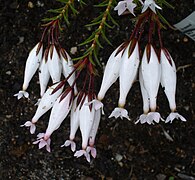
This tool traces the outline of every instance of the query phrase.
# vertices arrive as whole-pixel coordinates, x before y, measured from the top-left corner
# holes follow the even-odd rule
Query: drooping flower
[[[168,116],[165,122],[168,123],[170,120],[171,124],[174,119],[179,119],[179,117],[182,121],[186,121],[186,119],[184,117],[177,113],[175,113],[176,109],[175,95],[176,91],[176,69],[175,64],[170,54],[167,49],[163,48],[162,50],[161,48],[161,84],[164,89],[164,91],[169,102],[169,106],[171,111],[170,115]]]
[[[136,40],[132,40],[131,42],[124,52],[124,53],[121,60],[121,65],[119,75],[120,96],[119,97],[118,106],[122,108],[125,106],[126,100],[127,95],[131,87],[137,76],[138,69],[139,63],[139,52],[138,43]]]
[[[97,99],[101,101],[104,97],[107,91],[111,86],[117,79],[119,76],[119,72],[121,64],[121,58],[123,51],[121,50],[118,54],[118,52],[122,46],[121,44],[110,56],[107,62],[104,72],[102,83],[98,95]]]
[[[43,137],[39,139],[39,143],[49,144],[46,142],[51,142],[50,137],[54,131],[58,129],[63,121],[65,119],[69,112],[71,108],[72,104],[72,99],[74,94],[73,93],[72,89],[68,89],[63,93],[61,94],[55,102],[50,115],[48,127],[47,126],[46,132],[45,132]]]
[[[21,125],[21,127],[25,126],[26,127],[30,127],[30,130],[31,134],[35,134],[34,133],[36,129],[35,124],[43,114],[45,114],[48,110],[52,108],[59,95],[62,93],[63,89],[64,86],[62,86],[59,90],[52,94],[52,91],[61,83],[56,83],[58,84],[55,84],[47,89],[47,90],[44,94],[40,101],[37,109],[35,114],[32,119],[30,123],[30,121],[28,121],[23,125]]]
[[[79,125],[79,106],[77,106],[77,98],[78,96],[74,99],[73,104],[71,109],[70,122],[70,131],[69,140],[66,140],[64,144],[60,147],[62,147],[66,146],[64,147],[70,146],[72,151],[74,152],[76,149],[76,143],[74,141],[75,135],[78,129]]]
[[[156,8],[161,10],[162,8],[156,4],[154,0],[145,0],[143,4],[142,13],[145,12],[149,7],[155,14],[156,12]]]
[[[59,55],[55,46],[56,45],[51,45],[49,49],[48,58],[47,63],[49,72],[52,79],[53,84],[54,83],[59,82],[61,78],[62,66],[61,64]]]
[[[148,109],[147,95],[149,99],[149,103],[150,111],[152,111],[146,115],[148,116],[140,116],[140,117],[136,123],[137,123],[140,121],[142,123],[146,122],[149,124],[153,124],[153,120],[154,121],[158,123],[161,120],[163,120],[158,112],[154,112],[156,111],[156,103],[159,86],[160,82],[161,74],[161,69],[159,60],[152,45],[150,44],[148,44],[145,48],[145,50],[142,59],[140,69],[141,72],[138,74],[140,74],[141,82],[142,95],[145,108],[146,108],[145,113],[147,113]]]
[[[73,62],[71,58],[67,52],[66,53],[65,49],[61,48],[60,51],[60,55],[62,66],[62,72],[65,78],[68,78],[67,81],[68,81],[69,85],[72,86],[75,80],[75,73],[72,73],[74,70],[74,67]],[[74,90],[75,96],[78,92],[77,91],[76,83],[74,86]],[[69,77],[69,79],[68,77],[71,73],[73,74]]]
[[[129,12],[133,14],[135,17],[134,10],[135,6],[136,8],[136,4],[132,2],[134,1],[132,0],[123,0],[125,1],[120,1],[116,7],[113,9],[115,10],[119,11],[118,12],[119,17],[121,15],[127,10],[129,10]]]
[[[94,120],[95,113],[95,109],[92,107],[91,109],[89,105],[85,105],[87,103],[89,103],[89,97],[87,96],[85,96],[84,103],[81,107],[79,114],[79,121],[80,129],[82,137],[82,150],[76,151],[75,156],[78,157],[82,156],[83,154],[86,157],[87,161],[90,161],[90,157],[89,152],[86,151],[88,144],[89,137],[92,127]]]
[[[43,47],[42,43],[40,41],[30,52],[26,62],[24,76],[24,80],[22,88],[22,90],[18,92],[20,93],[18,93],[13,96],[17,96],[19,100],[23,96],[27,98],[29,97],[29,95],[26,91],[33,76],[37,70],[39,66],[42,59]]]
[[[45,54],[39,68],[39,75],[40,91],[40,96],[42,97],[44,94],[48,84],[50,76],[47,63],[45,58]]]

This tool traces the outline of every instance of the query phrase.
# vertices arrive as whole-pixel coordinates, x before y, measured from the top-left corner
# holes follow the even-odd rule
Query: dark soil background
[[[27,129],[19,127],[24,122],[31,119],[36,109],[34,105],[39,97],[39,93],[38,76],[36,75],[31,82],[28,92],[30,92],[30,101],[25,99],[17,100],[13,95],[19,91],[22,85],[25,62],[29,52],[39,40],[42,31],[40,27],[42,18],[46,16],[46,10],[55,7],[60,7],[60,3],[48,0],[33,1],[21,0],[0,0],[0,103],[0,180],[13,179],[51,180],[78,179],[86,180],[105,179],[107,180],[118,179],[124,180],[129,179],[146,179],[151,180],[156,179],[160,180],[167,179],[195,179],[195,118],[193,106],[194,100],[193,91],[195,88],[195,73],[194,69],[195,51],[195,43],[183,34],[178,31],[174,31],[170,29],[164,32],[163,37],[165,45],[171,53],[178,68],[177,99],[178,110],[188,121],[184,123],[176,120],[171,124],[167,124],[161,123],[156,125],[150,126],[146,124],[142,125],[135,125],[136,118],[142,113],[142,101],[138,82],[135,83],[129,94],[127,108],[129,112],[132,122],[125,120],[107,118],[117,104],[118,96],[118,83],[114,84],[108,93],[104,101],[105,107],[105,116],[102,117],[97,137],[96,144],[98,154],[96,159],[89,164],[84,158],[73,158],[73,154],[69,148],[59,148],[69,136],[69,119],[63,122],[62,126],[52,135],[52,153],[47,153],[45,149],[38,150],[37,146],[31,143],[36,139],[36,135],[31,135]],[[94,1],[90,1],[89,6],[81,10],[78,17],[72,17],[72,25],[63,33],[62,43],[68,51],[89,36],[91,31],[82,26],[91,21],[97,12],[92,7]],[[104,48],[99,55],[105,63],[112,51],[123,41],[129,37],[132,28],[132,24],[127,16],[119,18],[116,12],[112,13],[121,26],[108,31],[113,47],[104,44]],[[172,0],[171,3],[175,6],[175,10],[167,9],[162,12],[172,25],[178,22],[194,11],[195,4],[193,0],[184,1],[180,0]],[[169,112],[168,102],[161,88],[158,98],[159,110],[163,117],[167,116]],[[46,128],[49,112],[39,120],[38,127],[38,131],[41,132]],[[166,131],[173,139],[173,141],[168,140],[163,132]],[[97,91],[101,82],[101,77],[97,81]],[[75,57],[84,50],[81,47]],[[80,140],[80,134],[78,133],[77,139]]]

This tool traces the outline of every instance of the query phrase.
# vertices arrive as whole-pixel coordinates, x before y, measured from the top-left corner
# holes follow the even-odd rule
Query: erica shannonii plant
[[[176,112],[175,94],[176,88],[176,70],[174,62],[169,52],[163,45],[163,41],[161,37],[161,31],[166,25],[170,26],[169,24],[160,13],[164,5],[169,7],[173,7],[169,3],[164,0],[147,0],[143,1],[139,0],[127,0],[116,2],[113,0],[106,0],[101,2],[93,8],[100,8],[100,14],[90,23],[85,26],[89,27],[93,27],[94,30],[91,35],[80,44],[85,50],[80,57],[76,57],[72,59],[59,40],[63,31],[62,26],[64,22],[67,26],[71,23],[68,16],[72,13],[75,15],[79,14],[75,7],[81,6],[84,8],[88,4],[82,1],[66,0],[59,0],[65,5],[61,8],[49,11],[58,15],[43,20],[47,22],[43,26],[44,28],[41,39],[31,51],[27,59],[25,68],[23,85],[21,90],[15,95],[19,99],[24,96],[29,99],[29,94],[27,90],[31,80],[38,69],[39,74],[40,90],[40,98],[37,103],[37,109],[35,114],[32,119],[21,125],[29,128],[32,135],[36,132],[36,125],[41,116],[51,109],[48,125],[44,132],[38,133],[37,140],[32,144],[38,144],[39,149],[45,147],[48,152],[50,152],[51,136],[60,126],[70,113],[70,135],[61,147],[70,147],[76,157],[84,156],[89,163],[92,156],[94,159],[97,154],[95,146],[95,140],[101,117],[103,113],[103,104],[101,101],[105,98],[106,92],[119,77],[119,89],[120,93],[117,107],[113,111],[109,117],[122,118],[126,118],[129,120],[128,112],[125,108],[128,93],[138,77],[139,79],[143,101],[143,113],[136,122],[152,124],[157,123],[164,120],[156,110],[156,102],[160,83],[164,89],[169,102],[171,113],[164,122],[171,122],[176,118],[186,122],[186,119]],[[118,15],[124,15],[132,17],[136,19],[136,23],[129,39],[117,47],[110,56],[105,67],[101,85],[98,94],[97,91],[96,79],[99,78],[101,63],[99,59],[99,52],[103,47],[100,42],[104,41],[111,45],[110,41],[106,35],[107,29],[111,28],[110,23],[117,25],[117,23],[110,14],[115,12],[113,10],[118,11]],[[75,136],[78,129],[80,129],[82,138],[81,149],[76,146]],[[51,76],[52,84],[47,86]],[[157,35],[158,41],[152,38]],[[141,53],[143,47],[143,54]]]

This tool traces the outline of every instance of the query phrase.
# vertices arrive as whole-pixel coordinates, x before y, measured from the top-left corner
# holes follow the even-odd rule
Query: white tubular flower
[[[131,42],[124,52],[121,62],[122,63],[120,68],[119,75],[120,95],[119,99],[118,106],[122,108],[125,106],[126,100],[127,95],[132,85],[136,78],[138,70],[139,62],[139,51],[138,44],[136,41],[132,40]],[[129,53],[130,51],[131,55],[129,57]]]
[[[143,77],[141,67],[139,70],[139,79],[141,90],[142,97],[143,101],[143,114],[141,114],[139,118],[135,123],[136,125],[139,121],[142,125],[143,124],[147,122],[147,118],[146,118],[149,111],[149,97],[147,92],[144,86]]]
[[[114,109],[109,117],[109,118],[113,117],[118,118],[119,116],[122,120],[123,118],[123,117],[129,120],[130,120],[129,115],[128,117],[128,113],[126,109],[117,107],[117,108]]]
[[[141,90],[142,97],[143,101],[143,110],[144,114],[147,114],[149,111],[149,97],[147,92],[144,86],[143,77],[142,71],[140,67],[139,72],[139,79]]]
[[[71,108],[72,104],[72,96],[73,94],[71,89],[69,92],[66,91],[60,96],[58,98],[54,104],[54,105],[51,112],[49,120],[49,123],[45,133],[40,133],[43,134],[38,140],[33,143],[34,144],[38,144],[39,142],[39,149],[44,147],[45,145],[49,150],[50,153],[50,144],[51,140],[50,137],[54,131],[58,129],[59,128],[61,124],[68,114]]]
[[[68,114],[72,106],[72,97],[73,95],[72,90],[67,90],[59,96],[57,100],[55,102],[50,115],[49,122],[44,138],[47,139],[51,136],[52,133],[59,128],[61,124]]]
[[[68,53],[63,49],[61,49],[61,56],[62,70],[63,74],[65,77],[66,78],[73,72],[74,68],[72,60]],[[70,86],[72,85],[75,80],[75,73],[74,73],[67,79],[69,80],[67,80]],[[74,91],[75,95],[78,93],[76,85],[74,87]]]
[[[164,89],[164,91],[166,95],[169,102],[169,105],[172,112],[176,111],[175,95],[176,91],[176,69],[175,64],[172,58],[169,53],[166,49],[161,49],[161,84]]]
[[[58,84],[55,84],[47,89],[47,90],[44,94],[40,101],[37,109],[35,114],[32,119],[32,122],[33,124],[37,122],[41,116],[47,112],[47,111],[53,107],[54,103],[57,99],[60,94],[62,93],[63,89],[64,86],[62,86],[59,90],[52,94],[52,91],[61,83],[56,83]]]
[[[79,126],[79,107],[77,107],[77,97],[76,97],[73,102],[72,109],[71,107],[70,123],[70,133],[69,140],[66,140],[64,144],[60,147],[64,147],[65,145],[65,147],[70,146],[72,151],[74,152],[76,149],[76,145],[74,141],[75,135]]]
[[[167,118],[165,122],[165,123],[169,122],[173,123],[171,122],[175,119],[181,119],[182,121],[186,121],[186,119],[184,117],[177,113],[175,113],[176,109],[175,95],[176,91],[176,69],[175,64],[172,58],[167,49],[163,48],[165,49],[161,49],[161,84],[163,88],[164,86],[164,91],[169,102],[169,106],[171,110],[171,112],[169,116]]]
[[[88,96],[86,96],[84,101],[84,105],[81,108],[79,114],[79,122],[82,138],[82,150],[76,151],[76,154],[75,152],[74,156],[79,157],[83,155],[85,155],[86,158],[89,163],[90,161],[90,156],[89,151],[86,151],[88,143],[89,137],[92,127],[94,120],[95,112],[95,108],[94,110],[93,105],[91,109],[89,105],[85,105],[90,102],[89,101]]]
[[[37,70],[40,64],[42,58],[43,48],[42,44],[38,43],[31,51],[29,54],[29,55],[26,62],[24,75],[24,79],[23,86],[21,91],[18,91],[20,92],[14,95],[15,96],[19,97],[17,98],[19,99],[24,96],[24,97],[28,98],[29,96],[29,95],[26,91],[27,87],[28,89],[29,83],[31,80],[33,76]]]
[[[126,10],[126,9],[130,11],[129,12],[133,14],[135,17],[134,10],[135,6],[136,8],[136,4],[132,2],[134,1],[132,0],[123,0],[125,1],[120,1],[118,4],[114,9],[115,10],[119,11],[118,12],[118,14],[119,16],[123,14]]]
[[[44,56],[40,66],[39,69],[39,75],[40,91],[40,96],[42,97],[45,92],[46,89],[49,81],[50,76],[47,64],[45,57],[46,56]]]
[[[95,140],[95,139],[99,125],[101,117],[101,110],[99,109],[100,110],[95,111],[94,120],[90,133],[89,138],[89,144],[92,148],[94,146]],[[96,156],[97,155],[92,156],[95,158]]]
[[[161,10],[162,8],[156,4],[154,0],[145,0],[143,5],[142,12],[142,13],[145,12],[149,7],[155,14],[156,12],[156,8]]]
[[[62,66],[60,62],[60,58],[58,54],[55,46],[53,45],[51,45],[49,50],[47,63],[49,72],[52,79],[53,83],[59,82],[61,77]]]
[[[167,118],[166,119],[165,123],[169,123],[168,122],[172,123],[174,119],[180,119],[182,121],[186,122],[187,121],[183,116],[178,113],[171,112]]]
[[[149,97],[150,109],[153,113],[156,109],[156,103],[157,95],[159,87],[161,74],[161,69],[159,61],[157,56],[152,45],[148,44],[145,49],[142,60],[140,69],[141,68],[144,86],[146,90]]]
[[[97,99],[101,101],[104,97],[107,91],[111,86],[117,79],[119,76],[119,72],[121,64],[121,60],[122,52],[124,51],[120,51],[116,56],[116,54],[121,46],[119,46],[111,55],[108,60],[106,65],[104,73],[102,82],[99,93],[98,92],[98,97]]]

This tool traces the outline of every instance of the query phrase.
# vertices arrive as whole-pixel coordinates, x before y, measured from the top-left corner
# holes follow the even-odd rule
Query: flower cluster
[[[155,8],[162,9],[152,0],[145,0],[143,4],[142,14],[138,18],[135,28],[131,35],[130,40],[121,44],[110,56],[106,65],[102,82],[100,90],[98,94],[98,100],[102,101],[107,91],[115,81],[119,78],[120,94],[118,102],[118,107],[114,109],[109,117],[122,118],[124,117],[130,120],[127,110],[124,107],[126,103],[126,99],[129,91],[132,86],[134,81],[136,80],[137,74],[139,74],[139,80],[141,88],[141,92],[143,100],[143,113],[136,122],[136,125],[139,121],[142,125],[143,123],[154,124],[154,122],[159,123],[160,120],[164,121],[160,114],[156,110],[157,104],[156,106],[157,96],[160,83],[161,84],[167,97],[171,111],[170,115],[167,117],[165,122],[172,122],[175,118],[183,120],[181,121],[186,121],[186,119],[176,112],[175,94],[176,90],[176,70],[174,62],[172,58],[167,49],[163,47],[160,30],[161,28],[161,23],[156,13]],[[140,51],[140,46],[143,33],[146,24],[149,24],[148,37],[148,41],[145,47],[144,53],[141,58]],[[129,6],[134,7],[134,5],[128,3],[133,3],[131,1],[122,1],[118,3],[116,8],[121,14],[122,10],[126,10],[122,4],[125,4],[125,7],[129,9]],[[157,55],[156,47],[158,42],[157,41],[153,42],[153,37],[155,30],[155,25],[157,25],[157,30],[159,38],[160,50],[160,56]]]
[[[38,144],[39,149],[45,147],[48,152],[50,152],[51,136],[60,126],[70,112],[70,132],[69,139],[65,141],[61,147],[70,147],[76,158],[84,156],[89,163],[92,155],[94,159],[97,153],[94,143],[103,110],[103,103],[101,102],[104,98],[106,93],[111,86],[119,77],[120,85],[120,94],[118,102],[118,107],[114,109],[109,117],[121,118],[126,118],[129,120],[128,112],[125,107],[127,96],[138,75],[143,99],[143,113],[136,122],[152,124],[158,123],[163,120],[161,116],[156,110],[156,103],[159,86],[161,84],[168,99],[171,112],[165,122],[171,122],[176,118],[186,122],[186,119],[176,112],[175,94],[176,88],[176,70],[174,62],[168,51],[163,45],[160,32],[162,25],[155,10],[162,8],[156,4],[154,0],[137,1],[136,3],[132,0],[128,0],[120,1],[115,8],[121,16],[127,9],[135,16],[134,10],[140,3],[142,8],[142,13],[138,16],[136,25],[129,40],[121,44],[110,56],[107,62],[105,69],[101,86],[97,96],[95,92],[95,78],[97,74],[96,64],[100,64],[97,57],[98,49],[102,47],[98,39],[102,35],[103,39],[110,43],[105,34],[105,26],[109,26],[105,20],[109,19],[116,24],[110,14],[110,10],[113,4],[113,0],[108,0],[98,5],[101,7],[107,7],[104,13],[99,16],[92,22],[91,26],[99,24],[98,29],[87,39],[81,45],[91,44],[82,57],[74,59],[78,62],[74,63],[69,55],[59,42],[60,30],[59,20],[63,17],[68,21],[65,12],[70,5],[73,12],[76,12],[70,4],[74,2],[69,0],[64,8],[53,11],[60,14],[46,24],[40,41],[30,52],[26,62],[22,90],[18,93],[14,95],[19,99],[23,97],[30,98],[27,89],[32,78],[38,69],[39,74],[40,90],[40,98],[37,103],[38,107],[34,115],[31,120],[24,123],[21,127],[29,127],[31,135],[36,132],[36,125],[39,119],[47,112],[51,109],[48,125],[44,133],[38,133],[37,140],[32,144]],[[145,45],[144,53],[141,55],[140,46],[145,28],[145,24],[149,25],[148,36],[148,41]],[[75,141],[76,131],[80,129],[82,140],[82,148],[78,149]],[[156,49],[158,42],[153,42],[153,36],[155,33],[155,27],[157,27],[160,49],[159,56]],[[50,76],[53,85],[48,87]],[[62,73],[66,79],[62,80]]]
[[[73,70],[73,63],[70,57],[64,48],[63,49],[58,41],[59,35],[59,24],[58,19],[47,24],[43,33],[42,37],[40,41],[31,51],[27,59],[25,69],[24,76],[24,80],[23,84],[22,89],[19,93],[15,94],[18,98],[19,99],[24,96],[24,97],[28,98],[30,93],[26,92],[26,91],[32,78],[38,69],[39,74],[40,92],[40,96],[42,97],[43,96],[48,85],[48,83],[51,76],[51,78],[53,83],[60,82],[62,73],[66,79]],[[71,74],[73,75],[68,79],[68,82],[71,86],[73,82],[75,77],[75,74]],[[75,85],[75,87],[75,93],[77,90]],[[44,40],[48,42],[46,44]]]

